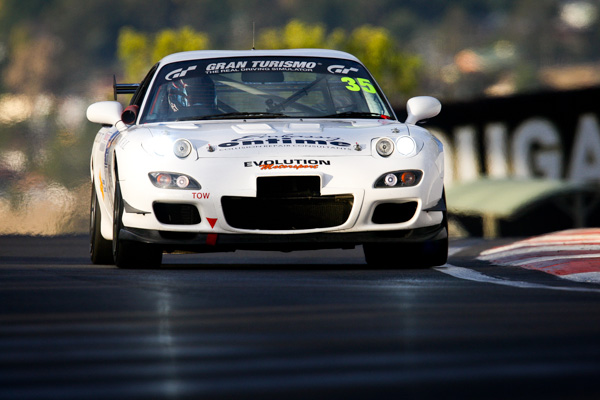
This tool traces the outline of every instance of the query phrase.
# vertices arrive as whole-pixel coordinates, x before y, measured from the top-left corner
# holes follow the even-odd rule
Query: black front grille
[[[417,209],[418,202],[407,202],[403,203],[384,203],[377,205],[372,217],[372,222],[376,224],[382,224],[401,223],[406,222],[413,218]]]
[[[339,226],[346,222],[352,209],[354,199],[352,195],[336,195],[334,196],[299,197],[277,197],[273,196],[259,197],[240,197],[226,196],[221,199],[223,209],[227,223],[234,228],[264,230],[290,230],[324,228]]]
[[[197,207],[191,204],[163,203],[157,203],[159,202],[153,204],[153,210],[158,221],[164,224],[179,225],[192,225],[200,223],[201,219]]]

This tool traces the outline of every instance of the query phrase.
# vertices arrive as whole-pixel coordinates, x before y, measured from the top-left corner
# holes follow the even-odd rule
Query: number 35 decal
[[[355,79],[348,77],[344,77],[340,80],[349,84],[345,87],[351,91],[360,91],[361,89],[369,93],[377,93],[374,87],[368,79],[360,78]]]

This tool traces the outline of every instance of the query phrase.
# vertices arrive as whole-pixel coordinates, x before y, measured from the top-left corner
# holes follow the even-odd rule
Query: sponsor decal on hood
[[[244,148],[263,147],[315,147],[331,149],[348,150],[352,150],[351,144],[338,137],[330,137],[306,135],[287,135],[277,136],[264,134],[252,135],[233,139],[227,142],[221,143],[217,146],[220,150],[232,150]]]

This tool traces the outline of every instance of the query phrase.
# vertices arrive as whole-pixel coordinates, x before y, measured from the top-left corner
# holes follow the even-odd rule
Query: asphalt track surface
[[[543,272],[510,266],[496,266],[475,257],[493,243],[478,241],[451,241],[453,255],[445,267],[423,270],[368,270],[360,249],[290,253],[244,252],[199,255],[165,256],[165,266],[154,270],[119,270],[112,266],[94,266],[89,263],[87,237],[0,237],[0,399],[142,399],[287,398],[436,399],[600,399],[600,284],[569,281]],[[401,256],[390,249],[390,261]]]

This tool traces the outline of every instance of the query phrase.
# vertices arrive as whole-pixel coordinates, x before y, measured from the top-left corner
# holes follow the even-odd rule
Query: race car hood
[[[396,137],[409,134],[408,128],[403,124],[396,121],[382,119],[378,120],[292,121],[215,122],[183,123],[170,123],[144,127],[149,129],[154,140],[166,142],[166,138],[171,142],[181,138],[189,140],[198,153],[198,157],[244,157],[250,155],[307,156],[329,156],[370,155],[372,151],[372,139],[380,137]]]

